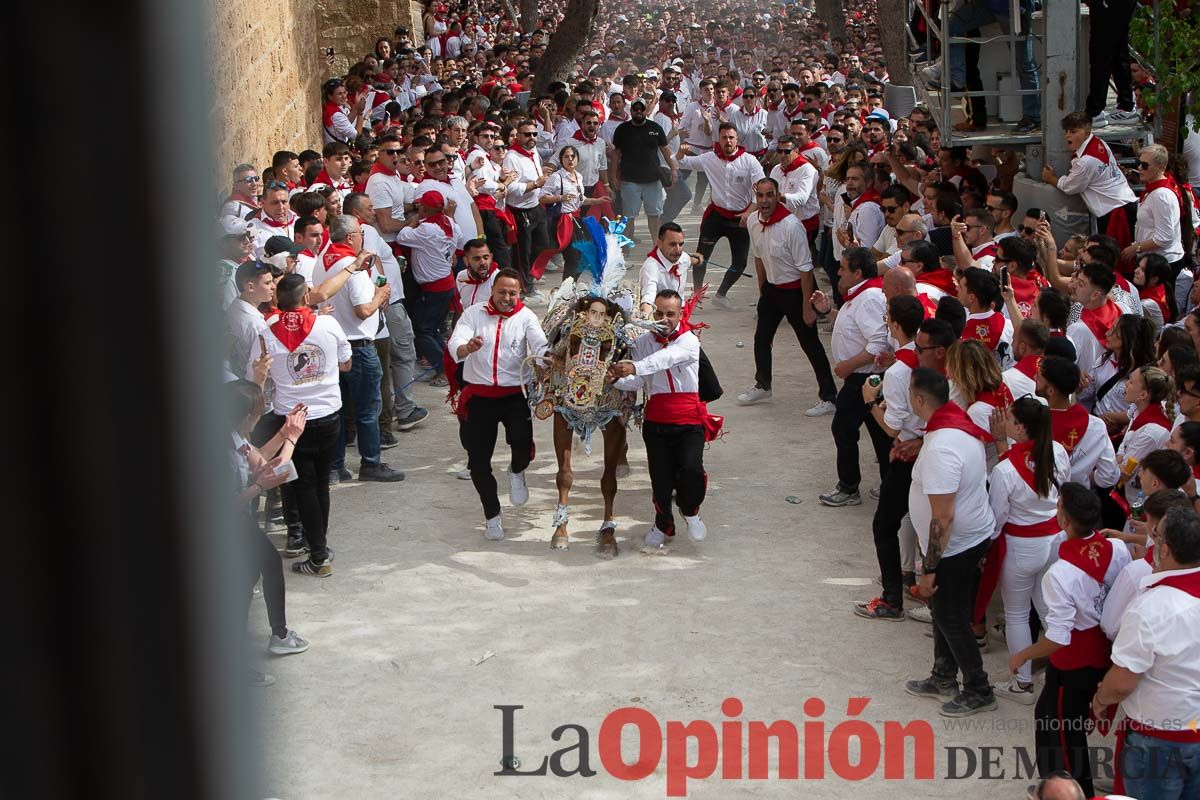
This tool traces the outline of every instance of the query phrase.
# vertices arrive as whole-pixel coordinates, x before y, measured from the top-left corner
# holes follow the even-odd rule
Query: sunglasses
[[[1017,229],[1021,232],[1026,235],[1030,235],[1031,236],[1036,234],[1036,229],[1026,226],[1021,226]]]
[[[538,133],[535,131],[519,131],[517,135],[524,137],[535,137]]]
[[[787,149],[779,148],[778,150],[777,148],[777,153],[782,154],[790,154],[794,151],[791,148]]]
[[[898,210],[900,206],[889,206],[881,205],[881,208],[884,213],[892,213]]]
[[[434,167],[444,163],[448,160],[444,157],[439,159],[431,160],[426,160],[424,163],[427,169],[428,168]]]
[[[402,153],[404,151],[401,149],[383,149],[379,152],[384,155],[396,156]]]
[[[249,175],[242,178],[241,181],[247,183],[256,183],[261,181],[261,177],[256,175]]]
[[[1143,161],[1139,161],[1137,165],[1138,169],[1142,170],[1146,170],[1151,168],[1151,164]]]
[[[282,189],[286,190],[289,188],[285,182],[273,180],[266,183],[264,188],[267,190],[275,190]]]
[[[930,350],[936,350],[940,346],[934,345],[924,347],[914,344],[914,349],[919,353],[924,352]]]

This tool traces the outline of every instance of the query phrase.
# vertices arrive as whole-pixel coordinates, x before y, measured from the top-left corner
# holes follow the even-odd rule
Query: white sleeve
[[[884,421],[892,430],[900,431],[910,414],[908,392],[908,384],[900,379],[895,371],[889,370],[884,373],[882,385],[882,394],[886,402]]]
[[[1007,521],[1010,505],[1010,498],[1012,491],[1012,485],[1010,479],[1013,475],[1013,467],[1000,468],[999,464],[991,473],[988,487],[989,501],[995,521],[995,530],[998,535]]]
[[[1101,454],[1096,463],[1091,477],[1094,485],[1101,487],[1114,487],[1120,478],[1120,469],[1116,462],[1115,451],[1110,438],[1106,435],[1101,440]]]
[[[866,351],[872,355],[879,355],[889,350],[886,317],[886,301],[881,292],[877,297],[873,294],[869,297],[865,297],[860,310],[855,316],[859,323],[860,327],[867,336]],[[864,316],[859,315],[864,315],[870,321],[869,325],[863,325]]]
[[[923,467],[921,472],[922,482],[926,495],[940,495],[957,493],[959,489],[959,478],[962,472],[963,463],[962,454],[956,450],[945,448],[938,450],[939,459],[928,458],[924,460]]]
[[[1070,645],[1075,616],[1075,610],[1071,588],[1063,585],[1059,569],[1050,569],[1043,576],[1041,588],[1047,610],[1046,617],[1043,621],[1046,639],[1062,646]]]
[[[1081,156],[1072,162],[1069,172],[1059,178],[1057,185],[1059,190],[1068,194],[1079,194],[1092,182],[1095,176],[1094,165],[1099,162],[1089,156]]]
[[[640,360],[634,362],[636,374],[643,377],[652,375],[683,363],[698,359],[699,353],[699,341],[692,337],[683,342],[681,346],[671,347],[664,347]]]
[[[337,357],[339,364],[351,361],[352,355],[352,349],[343,329],[339,323],[332,317],[325,317],[328,321],[329,327],[337,342]]]
[[[687,155],[678,160],[678,164],[679,168],[694,171],[703,171],[703,154],[699,155]]]
[[[548,345],[548,341],[539,321],[534,315],[527,325],[525,335],[529,355],[534,356],[541,356],[545,354]]]
[[[652,302],[657,292],[658,288],[655,278],[655,268],[651,265],[643,264],[640,274],[641,294],[641,303]]]
[[[358,133],[354,126],[350,122],[348,117],[345,113],[338,111],[332,115],[332,133],[343,141],[353,142]]]
[[[472,318],[467,310],[460,318],[456,324],[450,337],[447,343],[447,348],[450,354],[456,363],[461,363],[466,359],[458,357],[458,348],[469,342],[474,335],[472,324]]]
[[[1137,587],[1133,580],[1131,570],[1126,568],[1121,570],[1114,582],[1104,601],[1100,625],[1106,636],[1111,640],[1115,640],[1119,632],[1123,615],[1129,604],[1136,595]],[[1123,543],[1113,541],[1113,547],[1124,547]]]
[[[1121,667],[1137,674],[1144,674],[1153,667],[1155,660],[1153,645],[1154,638],[1151,626],[1141,613],[1137,605],[1132,604],[1127,609],[1121,621],[1120,629],[1113,643],[1111,658],[1113,665]]]

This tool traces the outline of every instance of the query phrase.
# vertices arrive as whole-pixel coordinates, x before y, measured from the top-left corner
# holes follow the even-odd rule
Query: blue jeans
[[[1125,794],[1144,800],[1182,800],[1200,797],[1200,743],[1171,742],[1131,732],[1128,736],[1122,758],[1122,770]]]
[[[443,331],[454,290],[442,292],[430,292],[422,290],[410,301],[409,314],[413,330],[416,353],[427,361],[436,370],[440,372],[442,368],[442,357],[445,346]]]
[[[380,384],[382,377],[382,369],[376,349],[371,342],[366,346],[356,346],[352,348],[351,370],[339,374],[340,385],[343,397],[349,396],[352,402],[354,421],[357,427],[357,442],[362,463],[380,464],[380,434],[379,418],[382,406]],[[341,469],[345,464],[345,426],[349,424],[343,408],[342,426],[339,430],[334,470]]]
[[[997,23],[1006,34],[1011,30],[1010,17],[996,15],[980,0],[972,0],[950,16],[950,36],[965,36],[967,32],[993,22]],[[1031,31],[1031,12],[1022,6],[1020,23],[1022,32],[1026,35],[1025,41],[1017,43],[1016,62],[1021,89],[1039,89],[1039,76],[1033,53],[1033,42],[1029,35]],[[949,49],[949,69],[952,86],[966,86],[966,62],[965,45],[953,44]],[[1038,122],[1041,118],[1041,98],[1037,95],[1023,95],[1021,99],[1023,115]]]

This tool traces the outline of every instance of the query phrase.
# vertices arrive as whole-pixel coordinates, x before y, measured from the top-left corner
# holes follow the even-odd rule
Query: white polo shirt
[[[469,240],[483,234],[478,230],[472,210],[475,205],[474,199],[470,194],[463,181],[456,179],[448,183],[436,181],[427,178],[416,186],[413,194],[414,198],[418,198],[427,191],[438,191],[446,201],[453,200],[456,205],[452,219]]]
[[[699,155],[684,156],[680,161],[680,168],[696,171],[703,170],[709,181],[713,203],[723,209],[739,213],[748,208],[754,200],[754,183],[765,176],[762,166],[756,158],[748,152],[744,152],[739,156],[731,160],[724,160],[713,151]]]
[[[313,327],[303,342],[293,351],[289,351],[274,333],[269,331],[262,336],[271,359],[269,375],[276,385],[271,409],[275,414],[286,415],[300,402],[308,406],[308,420],[319,419],[340,411],[342,406],[339,378],[339,364],[351,361],[351,347],[340,326],[332,315],[317,315]],[[245,371],[247,375],[252,374],[253,364],[262,354],[259,339],[255,337]]]
[[[392,219],[402,220],[405,216],[404,209],[405,204],[414,202],[413,184],[406,181],[403,176],[381,172],[374,172],[369,176],[366,186],[366,192],[370,199],[375,210],[390,209]],[[396,235],[395,231],[381,234],[385,241],[394,243]]]
[[[805,228],[796,216],[777,206],[777,210],[786,214],[771,225],[764,223],[759,212],[752,213],[747,220],[752,255],[763,263],[767,281],[777,287],[798,283],[803,273],[812,271],[813,266]]]
[[[378,313],[370,315],[367,319],[360,319],[354,309],[355,306],[368,304],[373,300],[375,291],[374,274],[378,274],[374,269],[370,273],[365,269],[360,269],[349,277],[344,285],[330,300],[333,310],[331,315],[338,323],[346,338],[352,340],[368,339],[373,340],[378,336],[382,316]],[[325,260],[329,265],[321,264],[316,268],[314,285],[319,286],[326,280],[344,269],[355,260],[351,255],[338,258],[333,254],[327,252]]]
[[[927,552],[932,511],[928,495],[956,493],[952,528],[941,558],[959,554],[990,538],[995,524],[988,496],[985,448],[983,442],[963,431],[955,429],[941,429],[926,433],[920,452],[914,465],[909,495],[909,513],[923,552]]]
[[[1179,720],[1184,726],[1200,718],[1200,600],[1180,590],[1156,584],[1168,577],[1196,574],[1200,568],[1157,572],[1143,579],[1140,593],[1128,606],[1112,650],[1112,663],[1142,676],[1132,694],[1121,703],[1121,708],[1130,719],[1158,729],[1178,728],[1170,721]]]
[[[778,164],[772,169],[770,177],[778,183],[783,202],[787,205],[788,209],[802,221],[807,220],[820,214],[820,196],[818,192],[819,174],[816,167],[805,159],[805,163],[787,171]]]
[[[899,358],[883,373],[882,394],[886,403],[884,417],[884,422],[892,429],[898,431],[897,440],[908,441],[920,438],[924,435],[925,421],[911,411],[909,392],[912,368]],[[914,341],[899,347],[899,351],[907,351],[916,354]]]
[[[831,339],[831,349],[835,363],[847,360],[864,351],[876,356],[888,349],[888,338],[886,321],[887,301],[880,287],[864,288],[852,298],[845,301],[837,313]],[[857,373],[869,374],[877,371],[873,364],[868,364],[857,369]],[[848,296],[864,285],[865,281],[851,288]]]

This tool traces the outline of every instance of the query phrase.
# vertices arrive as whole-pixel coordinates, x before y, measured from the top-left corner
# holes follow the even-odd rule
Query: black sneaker
[[[393,469],[387,464],[382,462],[378,464],[373,464],[364,462],[360,464],[358,480],[364,482],[397,482],[405,479],[405,473]]]
[[[352,472],[344,466],[337,471],[340,481],[346,481],[353,480],[354,476]]]
[[[905,619],[904,611],[894,607],[887,603],[881,598],[876,598],[871,601],[855,603],[853,612],[858,616],[871,619],[890,621],[901,621]]]
[[[405,417],[396,421],[396,426],[399,431],[409,431],[425,420],[429,415],[429,411],[421,407],[415,407],[413,411]]]
[[[289,532],[284,551],[284,555],[289,558],[293,558],[306,555],[311,551],[305,539],[302,531],[298,531],[294,533]]]
[[[904,688],[907,693],[914,696],[938,699],[952,699],[960,694],[957,681],[938,682],[930,676],[924,679],[907,681]]]
[[[391,431],[381,430],[380,445],[381,450],[390,449],[396,447],[399,443],[395,436]]]
[[[938,712],[943,716],[950,717],[964,717],[996,709],[998,705],[995,695],[990,690],[986,696],[973,692],[964,691],[952,700],[942,705]]]
[[[1027,134],[1040,130],[1041,123],[1028,117],[1023,117],[1016,125],[1013,129],[1013,133],[1020,134]]]
[[[332,570],[331,559],[327,559],[319,563],[313,562],[310,558],[299,562],[293,563],[292,568],[295,573],[321,578],[332,576]]]

